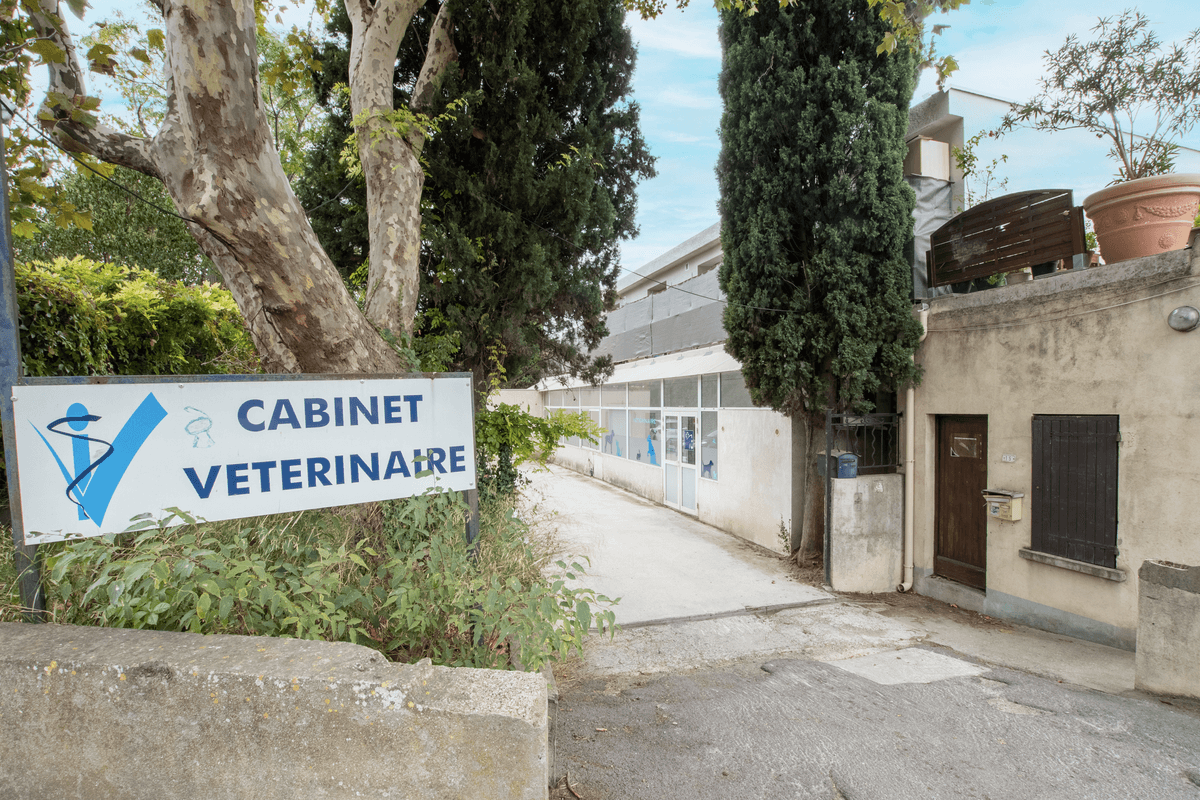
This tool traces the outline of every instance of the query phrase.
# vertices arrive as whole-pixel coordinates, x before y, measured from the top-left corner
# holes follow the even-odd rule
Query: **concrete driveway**
[[[756,611],[775,611],[831,602],[831,595],[793,579],[785,562],[763,549],[704,524],[694,518],[650,502],[601,481],[553,465],[548,472],[531,473],[533,484],[528,494],[544,512],[552,513],[566,552],[587,558],[587,576],[580,583],[612,598],[621,598],[615,609],[618,625],[627,628],[670,621],[707,619]]]
[[[563,665],[551,724],[553,798],[599,800],[649,797],[677,800],[740,798],[923,798],[1200,798],[1200,702],[1149,696],[1133,690],[1134,654],[995,620],[914,595],[835,595],[794,581],[784,561],[692,519],[585,476],[557,468],[535,475],[532,494],[553,517],[567,550],[589,557],[593,567],[582,583],[622,600],[615,610],[622,628],[614,638],[591,636],[582,660]]]

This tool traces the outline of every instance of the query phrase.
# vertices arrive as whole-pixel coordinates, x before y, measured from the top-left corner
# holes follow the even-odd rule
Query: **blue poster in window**
[[[695,431],[685,429],[683,432],[683,449],[686,450],[691,451],[695,449]]]

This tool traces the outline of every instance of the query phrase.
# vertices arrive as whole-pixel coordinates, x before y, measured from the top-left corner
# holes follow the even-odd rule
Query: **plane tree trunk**
[[[372,307],[394,311],[363,316],[320,244],[282,169],[260,94],[254,0],[161,0],[164,23],[169,112],[153,138],[134,137],[86,119],[78,112],[86,103],[84,74],[57,0],[41,0],[31,20],[39,35],[54,39],[65,51],[66,59],[49,65],[50,86],[39,118],[63,147],[160,178],[205,254],[214,262],[239,306],[263,361],[271,371],[352,373],[405,370],[413,367],[377,333],[376,326],[409,332],[415,310],[420,227],[420,140],[385,134],[377,140],[385,146],[362,148],[369,186],[374,185],[371,213]],[[388,110],[394,57],[408,20],[421,4],[416,0],[380,0],[374,5],[348,0],[358,12],[373,45],[352,73],[352,83],[361,86],[386,85]],[[424,78],[431,87],[454,56],[447,18],[433,32]]]

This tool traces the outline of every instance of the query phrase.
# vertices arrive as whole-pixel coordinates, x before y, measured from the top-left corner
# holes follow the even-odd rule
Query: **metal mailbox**
[[[1022,517],[1024,492],[996,489],[986,489],[982,491],[988,517],[1008,521],[1019,521]]]

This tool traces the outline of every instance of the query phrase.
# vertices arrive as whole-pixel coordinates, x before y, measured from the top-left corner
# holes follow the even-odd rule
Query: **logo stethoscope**
[[[153,393],[149,393],[110,442],[97,436],[84,434],[91,424],[100,422],[103,418],[92,413],[81,403],[74,403],[68,407],[66,415],[47,424],[46,432],[69,438],[72,443],[72,468],[69,469],[45,435],[31,423],[55,460],[66,482],[65,497],[78,508],[78,520],[88,519],[100,526],[117,487],[135,456],[150,435],[167,414]],[[106,448],[96,459],[92,458],[91,443]]]

